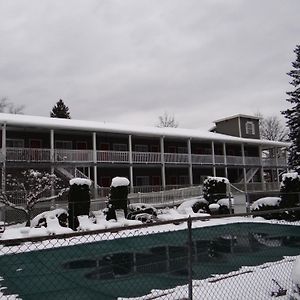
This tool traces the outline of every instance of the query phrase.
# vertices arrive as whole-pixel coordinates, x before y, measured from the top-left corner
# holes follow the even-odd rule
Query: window
[[[148,145],[142,144],[138,144],[136,145],[135,146],[135,151],[138,152],[148,152]]]
[[[187,147],[178,147],[178,153],[186,154],[188,151],[187,152]]]
[[[127,151],[127,146],[126,144],[114,143],[113,146],[113,150],[116,151]]]
[[[149,176],[136,176],[136,186],[149,186]]]
[[[77,141],[76,144],[76,149],[83,150],[87,149],[87,142],[85,141]]]
[[[56,140],[55,143],[55,148],[58,149],[72,149],[72,141]]]
[[[250,121],[247,121],[245,124],[246,130],[246,134],[251,135],[255,135],[255,127],[254,122]]]
[[[24,148],[24,140],[22,139],[7,139],[6,141],[6,145],[7,147],[20,148]]]
[[[42,146],[42,140],[38,139],[31,139],[29,140],[30,148],[41,148]]]

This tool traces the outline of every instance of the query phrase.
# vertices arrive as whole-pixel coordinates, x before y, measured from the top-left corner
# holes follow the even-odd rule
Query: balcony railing
[[[51,162],[51,149],[23,148],[6,148],[6,161],[15,162]],[[53,160],[55,162],[80,162],[93,163],[93,150],[81,150],[59,149],[55,149]],[[127,151],[101,151],[96,151],[96,158],[98,163],[130,163],[130,153]],[[160,164],[162,161],[162,155],[158,152],[132,152],[132,164]],[[164,153],[164,160],[166,164],[189,164],[189,154],[169,153]],[[193,165],[212,165],[213,161],[212,155],[205,155],[191,154],[191,161]],[[239,166],[243,166],[243,156],[226,156],[227,165]],[[261,162],[259,157],[251,157],[245,156],[245,164],[248,166],[260,166]],[[263,158],[262,161],[264,167],[276,167],[276,162],[275,158]],[[215,155],[215,164],[220,165],[225,165],[224,155]],[[277,161],[278,166],[282,167],[286,167],[286,162],[285,158],[278,158]]]
[[[8,161],[29,162],[48,162],[51,160],[50,157],[50,149],[46,149],[28,148],[7,148],[6,151],[6,160]]]

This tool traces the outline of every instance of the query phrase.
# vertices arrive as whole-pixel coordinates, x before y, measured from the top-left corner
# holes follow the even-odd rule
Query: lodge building
[[[108,187],[115,176],[123,176],[129,178],[131,191],[149,191],[181,186],[200,185],[206,176],[226,176],[231,183],[240,184],[247,189],[248,185],[257,183],[262,184],[274,183],[278,185],[278,177],[281,171],[287,168],[286,152],[289,143],[261,140],[259,134],[259,118],[245,115],[237,115],[215,121],[215,126],[212,130],[207,132],[195,129],[142,127],[99,122],[52,118],[23,115],[0,114],[1,133],[1,147],[2,189],[5,189],[5,179],[7,173],[16,173],[28,168],[47,169],[69,179],[75,176],[87,176],[93,180],[95,187]]]

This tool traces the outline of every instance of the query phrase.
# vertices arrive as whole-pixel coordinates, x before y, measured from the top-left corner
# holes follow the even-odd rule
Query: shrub
[[[204,182],[203,191],[203,195],[206,200],[211,204],[216,203],[219,199],[226,198],[227,190],[227,186],[229,182],[227,178],[219,177],[208,177]]]
[[[79,225],[79,222],[77,218],[80,215],[88,215],[90,210],[90,189],[91,181],[87,179],[77,178],[73,178],[75,179],[70,180],[70,188],[68,200],[68,207],[69,215],[68,219],[69,223],[69,227],[76,230]]]
[[[289,173],[283,174],[282,179],[280,190],[282,200],[280,206],[282,208],[289,208],[297,206],[299,203],[300,183],[300,177],[297,172],[291,172],[293,173]]]

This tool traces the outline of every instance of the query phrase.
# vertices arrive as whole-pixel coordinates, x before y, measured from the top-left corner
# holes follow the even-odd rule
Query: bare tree
[[[288,141],[288,129],[285,125],[280,119],[277,115],[267,116],[269,117],[264,117],[261,113],[257,113],[256,116],[260,117],[260,135],[262,139],[270,140],[275,141]]]
[[[2,113],[19,114],[23,114],[23,111],[25,107],[24,105],[20,105],[16,106],[15,104],[11,102],[5,97],[4,97],[0,99],[0,112]]]
[[[157,127],[163,128],[164,127],[170,127],[177,128],[179,124],[175,119],[174,115],[170,115],[166,112],[165,111],[163,115],[158,117],[159,121],[157,125]]]
[[[49,196],[52,187],[61,188],[60,183],[61,180],[54,174],[52,174],[45,172],[40,172],[36,170],[31,169],[23,172],[21,177],[17,179],[8,174],[7,179],[7,186],[14,191],[22,191],[25,197],[25,206],[14,204],[14,193],[4,192],[0,192],[0,202],[14,209],[22,211],[26,214],[27,221],[26,226],[30,226],[31,217],[34,206],[38,203],[43,202],[47,202],[55,199],[61,197],[63,193],[69,189],[61,189],[59,194],[54,196]]]

